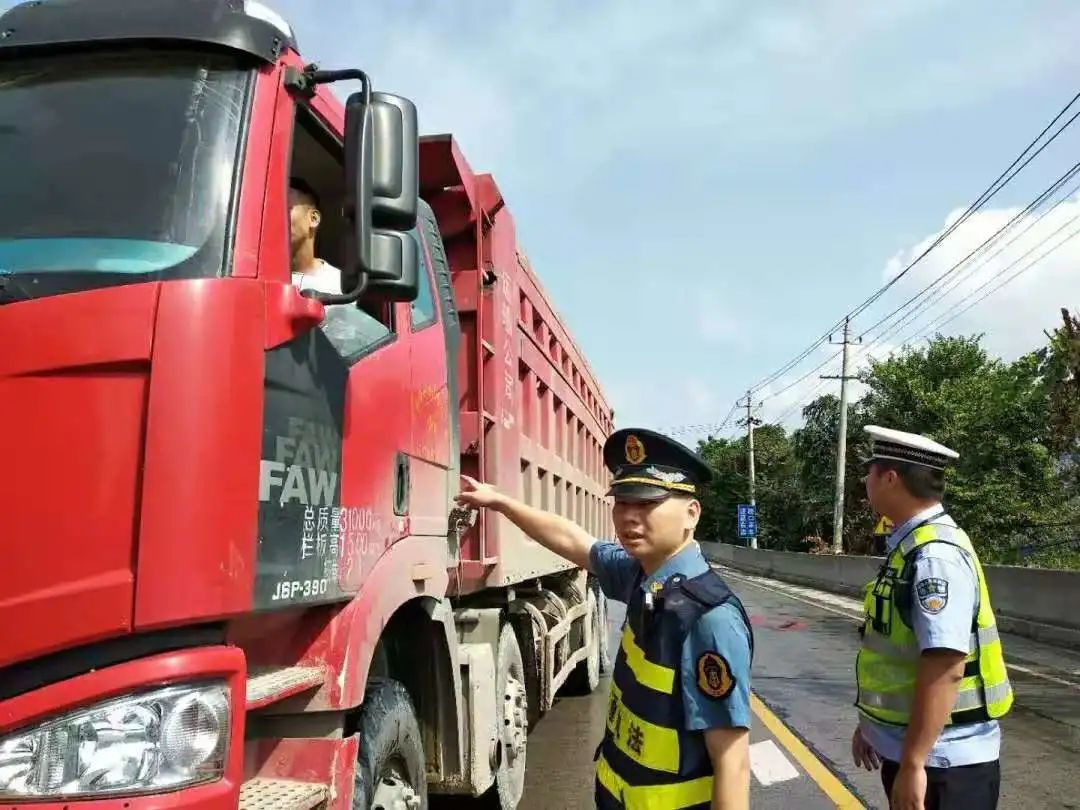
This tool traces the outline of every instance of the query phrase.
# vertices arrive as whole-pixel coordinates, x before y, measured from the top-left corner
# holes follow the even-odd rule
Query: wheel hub
[[[526,738],[528,729],[527,706],[527,692],[523,682],[513,677],[508,677],[504,696],[502,742],[507,755],[511,761],[517,758],[526,748]]]
[[[390,774],[382,777],[378,784],[372,800],[372,810],[418,810],[420,806],[420,799],[413,788],[395,774]]]

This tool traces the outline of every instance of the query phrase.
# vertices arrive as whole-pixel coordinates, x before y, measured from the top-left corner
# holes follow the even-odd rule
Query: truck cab
[[[595,582],[496,520],[454,509],[460,471],[522,493],[545,467],[580,517],[602,534],[604,474],[597,452],[614,415],[517,248],[506,206],[490,176],[474,175],[451,136],[418,137],[418,111],[406,98],[378,91],[363,69],[324,70],[303,60],[289,24],[261,3],[238,0],[34,0],[0,15],[0,334],[0,403],[11,469],[0,524],[10,550],[0,580],[0,806],[163,808],[425,806],[428,791],[492,796],[505,808],[520,801],[526,732],[562,688],[595,689],[602,661],[603,603]],[[333,291],[304,289],[292,267],[289,190],[295,177],[318,193],[318,255],[341,279]],[[536,394],[557,394],[557,427],[540,420]]]

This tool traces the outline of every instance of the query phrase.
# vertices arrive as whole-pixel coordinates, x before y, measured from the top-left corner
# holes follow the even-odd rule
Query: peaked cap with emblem
[[[898,461],[942,470],[959,457],[957,452],[923,435],[871,425],[864,428],[871,437],[872,443],[871,455],[864,460],[868,464],[880,460]]]
[[[614,432],[606,441],[603,453],[604,463],[614,476],[608,495],[620,500],[635,501],[661,501],[677,493],[696,497],[700,486],[711,480],[713,472],[699,455],[675,440],[651,430],[628,428]]]

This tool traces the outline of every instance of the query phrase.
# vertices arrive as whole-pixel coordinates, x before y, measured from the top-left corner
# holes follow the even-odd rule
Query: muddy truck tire
[[[369,681],[358,725],[360,751],[354,786],[353,810],[427,810],[428,803],[424,753],[421,734],[411,699],[401,682],[386,678],[374,678]]]

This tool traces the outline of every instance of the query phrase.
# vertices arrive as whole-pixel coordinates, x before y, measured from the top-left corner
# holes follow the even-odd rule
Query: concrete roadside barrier
[[[1007,566],[984,566],[999,625],[1007,632],[1062,646],[1080,649],[1080,572]],[[864,585],[876,576],[883,559],[878,557],[839,555],[821,555],[756,549],[705,541],[700,544],[707,557],[713,561],[740,571],[849,596],[862,597]]]

